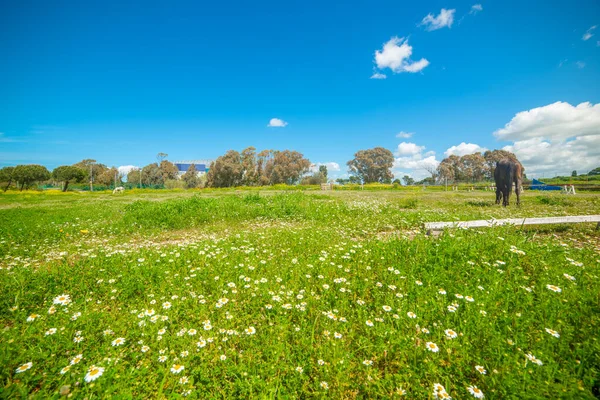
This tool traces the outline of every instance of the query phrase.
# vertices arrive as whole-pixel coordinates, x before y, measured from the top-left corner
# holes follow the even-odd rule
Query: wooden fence
[[[481,220],[466,221],[446,222],[432,222],[423,224],[428,232],[442,230],[446,228],[462,228],[466,229],[470,228],[489,227],[507,225],[519,226],[530,225],[558,224],[569,223],[597,223],[597,229],[600,229],[600,215],[584,215],[580,216],[549,217],[537,218],[521,218]]]

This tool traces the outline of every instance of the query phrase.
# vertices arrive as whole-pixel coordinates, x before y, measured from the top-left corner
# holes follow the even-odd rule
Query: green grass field
[[[10,192],[0,195],[0,398],[8,398],[196,398],[448,398],[525,399],[544,398],[591,399],[600,394],[600,233],[593,224],[449,231],[437,238],[425,235],[422,222],[539,216],[600,214],[600,195],[581,193],[575,196],[525,192],[522,208],[495,206],[493,192],[395,192],[146,191],[112,195],[105,193],[65,193]]]

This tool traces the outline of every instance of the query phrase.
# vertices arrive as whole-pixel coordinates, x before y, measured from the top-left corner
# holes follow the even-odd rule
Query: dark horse
[[[517,205],[520,205],[520,196],[522,184],[523,170],[524,170],[521,164],[517,160],[504,159],[496,163],[496,168],[494,172],[494,176],[496,185],[496,204],[499,204],[502,197],[503,201],[503,206],[509,205],[509,200],[512,190],[513,182],[515,185],[515,191],[517,198]]]

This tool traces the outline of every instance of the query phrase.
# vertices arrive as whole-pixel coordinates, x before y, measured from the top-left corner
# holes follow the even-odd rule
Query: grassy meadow
[[[542,398],[593,399],[600,394],[600,233],[592,224],[448,231],[438,237],[427,236],[422,222],[541,216],[600,214],[600,194],[524,193],[522,206],[497,207],[493,192],[371,191],[296,192],[290,191],[130,191],[119,195],[104,193],[8,192],[0,196],[0,398],[290,398],[531,399]]]

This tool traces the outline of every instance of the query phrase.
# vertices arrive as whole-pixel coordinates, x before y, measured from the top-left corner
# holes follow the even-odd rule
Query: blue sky
[[[395,175],[426,176],[426,168],[453,152],[459,154],[484,148],[509,148],[518,154],[531,174],[540,176],[600,166],[600,121],[600,28],[600,2],[574,1],[496,1],[366,2],[281,1],[243,2],[134,2],[20,1],[4,2],[0,8],[0,165],[39,163],[51,168],[90,157],[111,166],[144,165],[154,161],[158,152],[168,153],[171,160],[217,157],[229,149],[241,150],[246,147],[298,150],[315,163],[337,163],[340,171],[332,171],[336,177],[346,173],[345,164],[358,149],[382,146],[396,153]],[[283,127],[267,127],[273,117],[288,123]],[[400,132],[414,133],[409,137],[397,137]]]

